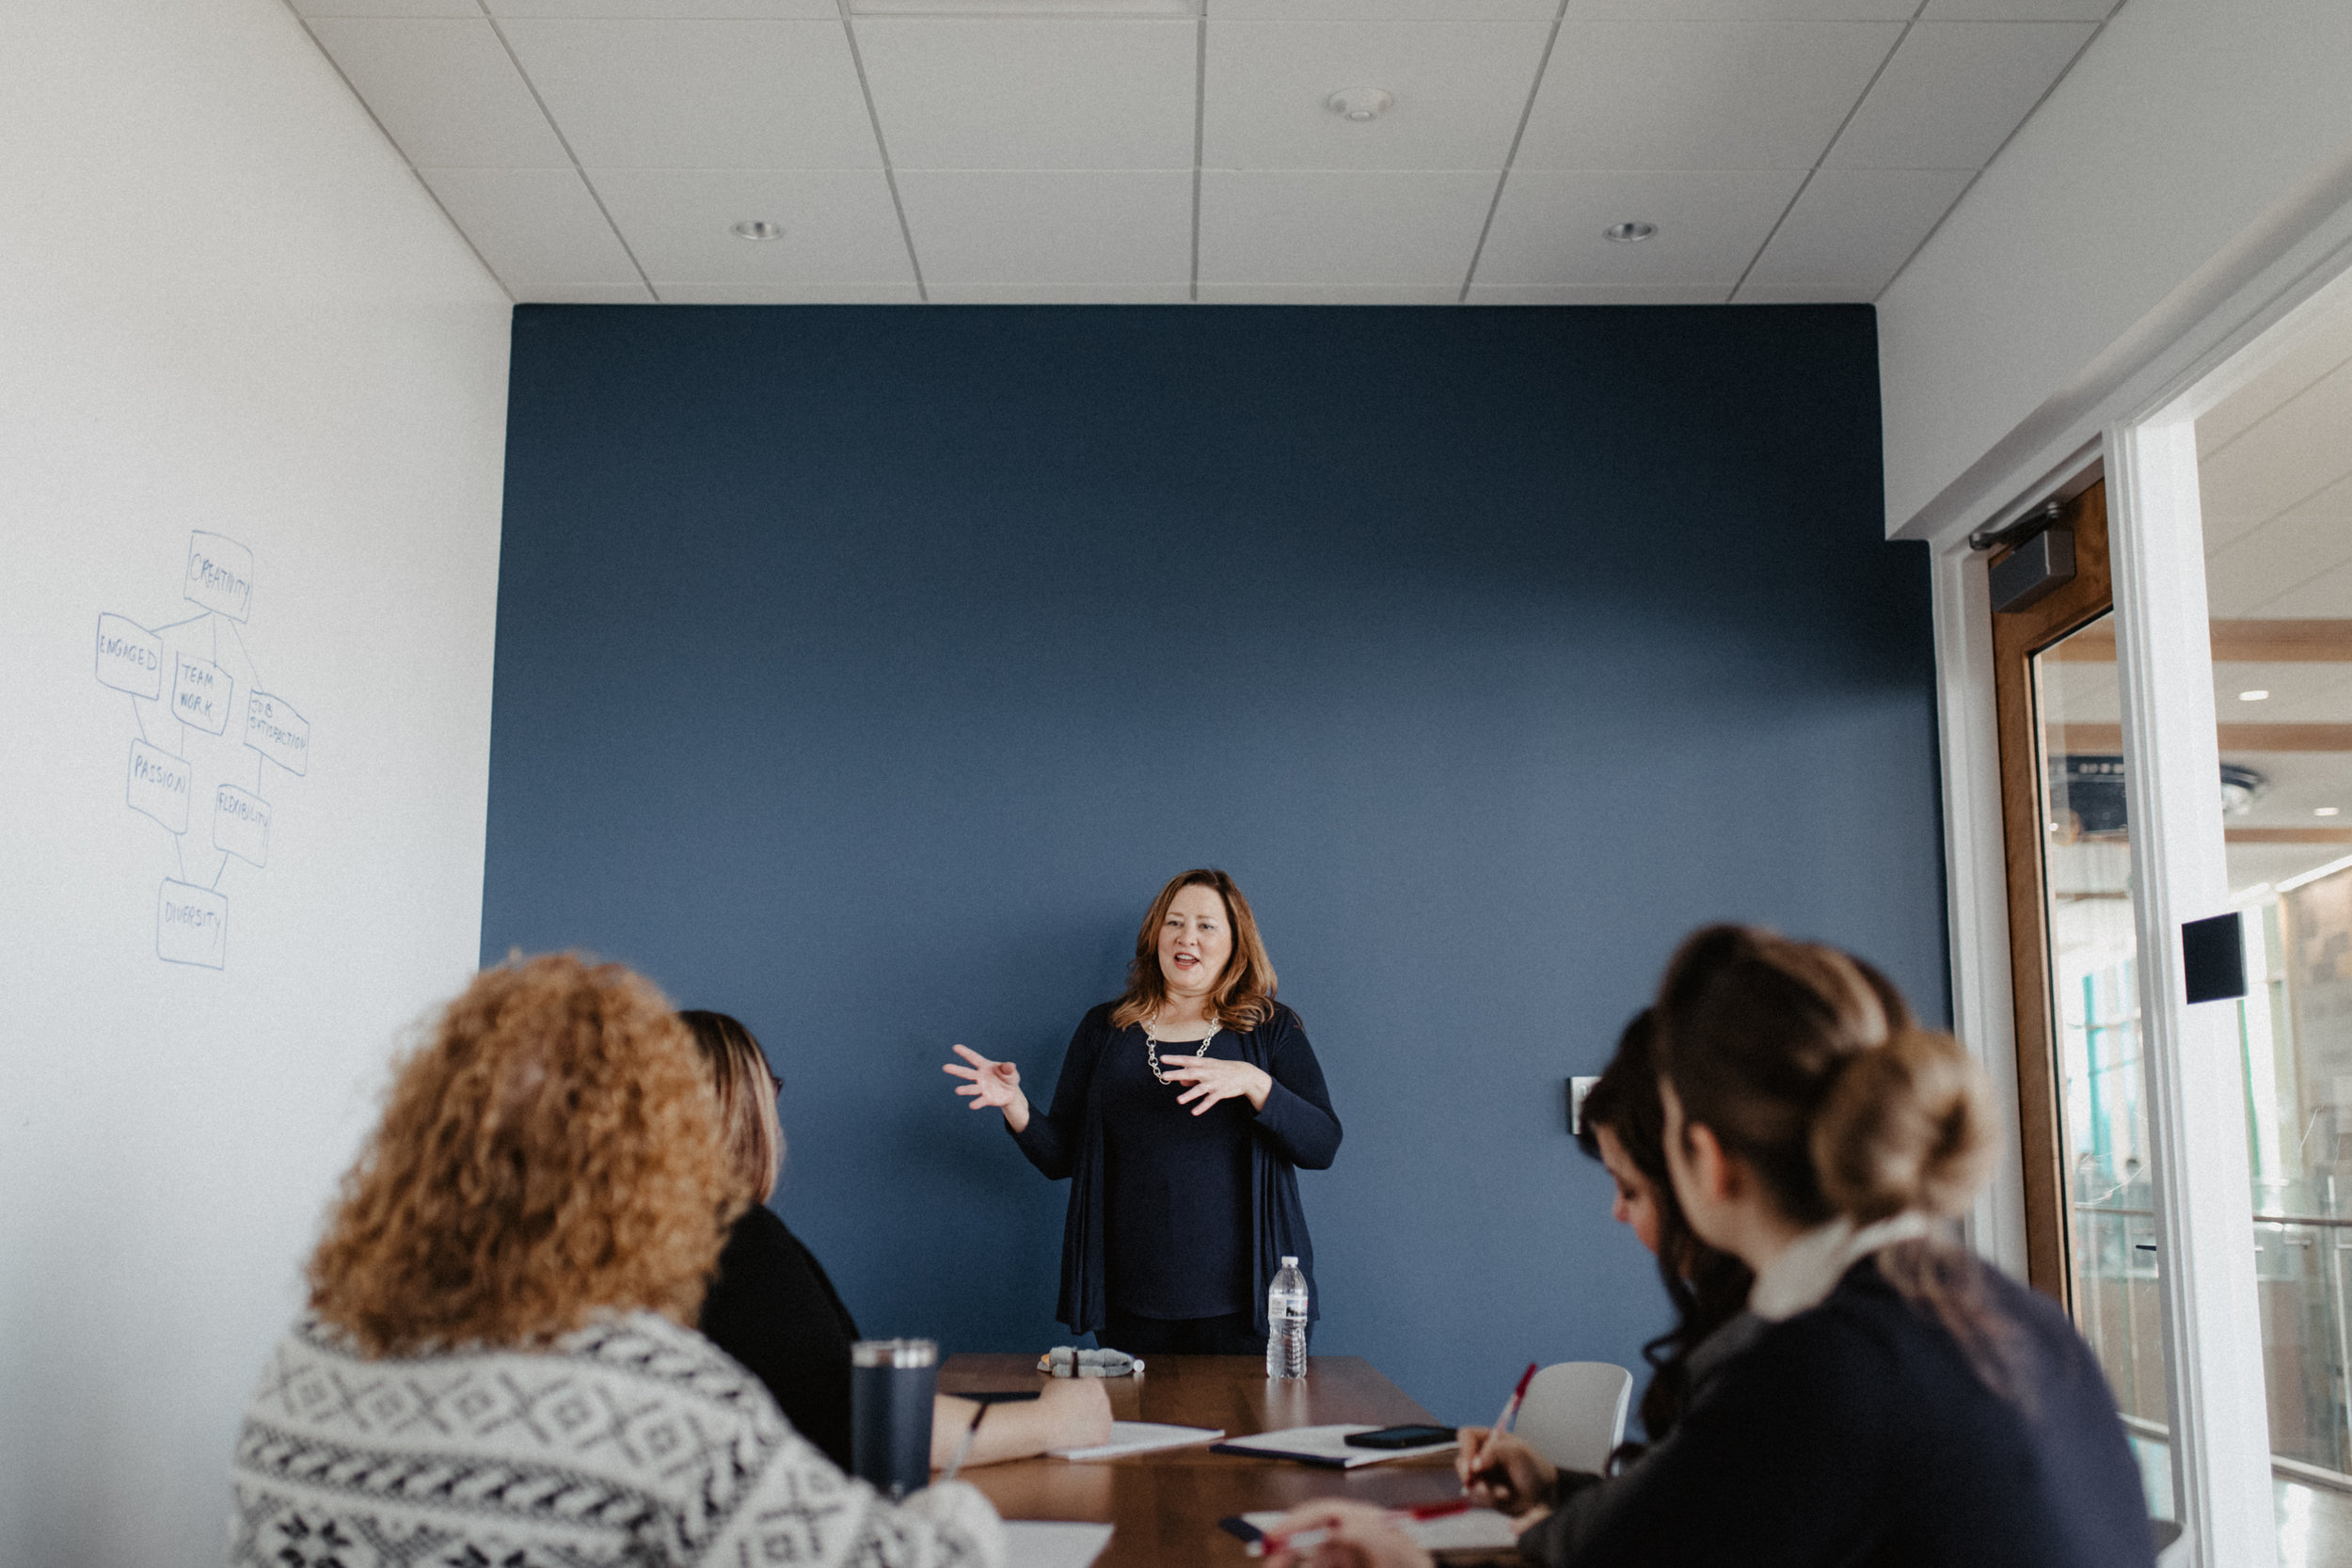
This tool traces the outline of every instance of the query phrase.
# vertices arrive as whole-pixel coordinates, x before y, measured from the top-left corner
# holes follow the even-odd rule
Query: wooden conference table
[[[964,1471],[1005,1518],[1111,1522],[1116,1532],[1095,1568],[1180,1568],[1251,1561],[1238,1540],[1216,1527],[1221,1516],[1289,1507],[1322,1497],[1344,1497],[1382,1506],[1402,1506],[1446,1499],[1458,1494],[1452,1453],[1377,1464],[1344,1472],[1280,1460],[1214,1454],[1204,1445],[1100,1462],[1074,1462],[1040,1457]],[[1432,1421],[1429,1414],[1360,1357],[1312,1356],[1306,1379],[1279,1384],[1267,1381],[1261,1356],[1152,1355],[1140,1375],[1103,1380],[1116,1418],[1223,1429],[1228,1438],[1305,1425],[1359,1422],[1382,1426]],[[964,1354],[948,1356],[940,1370],[939,1388],[949,1394],[1025,1388],[1052,1381],[1036,1370],[1035,1355]]]

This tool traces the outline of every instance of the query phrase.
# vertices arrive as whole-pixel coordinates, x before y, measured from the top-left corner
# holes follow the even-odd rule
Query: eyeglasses
[[[771,1068],[767,1072],[771,1080],[773,1093],[776,1097],[780,1098],[786,1086],[786,1080]]]

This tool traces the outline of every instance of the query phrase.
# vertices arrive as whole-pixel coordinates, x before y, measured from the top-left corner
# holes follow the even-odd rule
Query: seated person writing
[[[845,1468],[850,1465],[851,1346],[861,1336],[818,1261],[767,1205],[779,1175],[783,1147],[776,1100],[782,1089],[755,1038],[741,1022],[725,1014],[691,1009],[682,1013],[718,1093],[723,1143],[740,1212],[728,1232],[718,1274],[703,1302],[700,1330],[764,1383],[794,1427]],[[962,1462],[967,1467],[1109,1440],[1112,1421],[1108,1400],[1098,1381],[1054,1380],[1034,1402],[1011,1402],[989,1412]],[[972,1401],[939,1394],[931,1425],[933,1468],[948,1465],[977,1410]]]
[[[1508,1489],[1542,1514],[1520,1532],[1520,1554],[1553,1568],[1644,1563],[1756,1568],[2148,1568],[2154,1555],[2138,1477],[2101,1369],[2060,1309],[1939,1236],[1937,1221],[1963,1211],[1987,1174],[1993,1149],[1980,1071],[1952,1037],[1918,1025],[1890,982],[1847,954],[1746,927],[1714,927],[1692,935],[1669,965],[1655,1010],[1665,1154],[1672,1185],[1694,1233],[1756,1271],[1744,1322],[1743,1339],[1710,1366],[1708,1344],[1692,1356],[1691,1399],[1667,1437],[1614,1479],[1548,1479],[1533,1469],[1511,1477]],[[1312,1552],[1278,1555],[1331,1568],[1421,1568],[1429,1559],[1375,1512],[1337,1502],[1295,1510],[1282,1529],[1330,1528]]]
[[[240,1568],[295,1563],[366,1565],[621,1563],[677,1568],[754,1562],[932,1568],[1004,1568],[1006,1534],[987,1500],[964,1483],[939,1484],[895,1506],[842,1471],[787,1424],[764,1386],[691,1328],[739,1181],[720,1150],[716,1103],[689,1032],[653,986],[625,969],[555,955],[487,969],[443,1013],[429,1040],[399,1066],[380,1123],[348,1177],[309,1267],[310,1309],[276,1347],[236,1440],[230,1560]]]

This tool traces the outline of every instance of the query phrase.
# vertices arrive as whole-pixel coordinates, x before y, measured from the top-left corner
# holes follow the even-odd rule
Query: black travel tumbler
[[[937,1346],[931,1339],[907,1338],[858,1341],[852,1348],[852,1471],[895,1500],[928,1484],[937,1367]]]

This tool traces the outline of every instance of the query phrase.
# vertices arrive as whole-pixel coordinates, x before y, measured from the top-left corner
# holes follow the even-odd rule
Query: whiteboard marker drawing
[[[128,773],[127,800],[130,807],[150,816],[175,834],[183,833],[187,826],[189,800],[194,788],[192,771],[185,760],[138,740],[132,741]]]
[[[99,613],[93,654],[97,683],[128,695],[135,726],[126,774],[126,803],[170,832],[174,872],[161,882],[156,909],[156,956],[165,962],[224,970],[228,896],[220,889],[232,858],[257,869],[267,868],[275,807],[264,792],[269,763],[294,777],[307,777],[312,736],[310,722],[286,699],[265,690],[241,628],[249,622],[256,564],[249,549],[221,534],[191,531],[181,594],[199,612],[151,627],[119,612]],[[192,877],[187,853],[191,801],[211,802],[210,844],[218,858],[207,875],[200,863]],[[243,678],[231,674],[225,660],[241,662]]]
[[[167,878],[161,885],[158,902],[156,949],[159,958],[169,962],[218,969],[225,968],[227,899],[216,892]]]
[[[249,549],[223,536],[197,531],[191,534],[183,590],[185,599],[242,623],[248,616],[253,578],[253,561]]]

